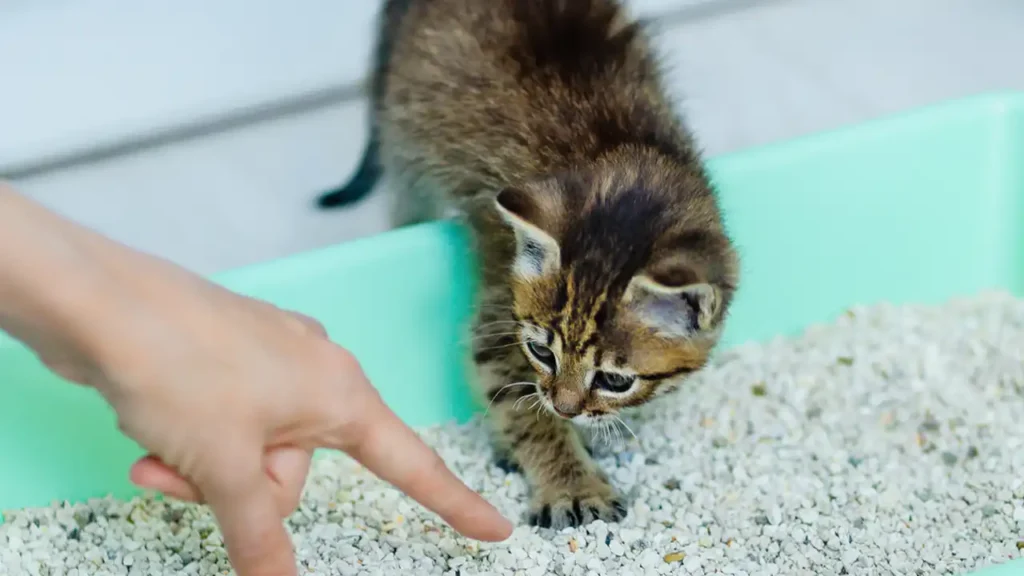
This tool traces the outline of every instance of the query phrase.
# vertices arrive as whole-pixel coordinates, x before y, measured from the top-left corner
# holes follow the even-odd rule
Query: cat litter
[[[801,336],[727,350],[683,390],[634,413],[626,421],[637,437],[625,430],[596,446],[598,459],[629,500],[629,515],[622,524],[597,523],[560,532],[520,526],[506,543],[483,544],[463,539],[417,505],[340,455],[316,461],[301,507],[289,520],[301,573],[331,575],[593,575],[728,574],[733,575],[958,574],[1021,557],[1024,543],[1024,301],[996,292],[930,307],[878,305],[853,310],[832,324],[812,327]],[[110,500],[12,512],[0,529],[0,575],[225,574],[230,570],[218,531],[205,508],[141,497],[130,502]],[[494,467],[481,422],[444,426],[422,432],[457,474],[512,518],[524,517],[527,491],[522,478]]]

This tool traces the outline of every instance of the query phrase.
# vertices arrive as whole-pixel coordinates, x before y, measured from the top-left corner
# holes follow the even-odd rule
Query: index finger
[[[493,506],[459,480],[438,455],[430,448],[403,422],[384,403],[375,392],[360,415],[362,419],[353,438],[346,440],[342,449],[376,475],[404,492],[421,504],[434,512],[461,534],[482,541],[503,541],[511,535],[513,527]]]

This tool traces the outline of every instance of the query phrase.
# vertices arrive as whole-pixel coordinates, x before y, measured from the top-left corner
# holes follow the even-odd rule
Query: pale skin
[[[389,410],[364,374],[356,359],[329,340],[318,321],[227,290],[162,259],[140,253],[55,214],[0,182],[0,328],[30,347],[47,367],[70,381],[96,389],[116,410],[120,429],[150,453],[129,470],[133,483],[181,499],[208,504],[219,522],[231,561],[239,576],[291,576],[297,573],[293,553],[282,519],[296,508],[315,448],[340,449],[432,511],[465,536],[486,541],[502,541],[511,534],[512,524],[456,478],[440,458]]]

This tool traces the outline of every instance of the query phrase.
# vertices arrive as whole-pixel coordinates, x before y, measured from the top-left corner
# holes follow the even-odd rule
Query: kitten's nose
[[[562,389],[557,391],[552,399],[552,404],[556,413],[564,418],[570,419],[580,414],[582,410],[582,399],[579,394],[569,390]]]
[[[579,410],[571,410],[567,411],[563,409],[557,405],[555,405],[554,408],[557,414],[566,419],[571,419],[579,414]]]

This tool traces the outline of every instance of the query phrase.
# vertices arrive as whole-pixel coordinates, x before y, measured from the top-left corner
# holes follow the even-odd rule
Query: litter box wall
[[[1017,113],[1011,116],[1012,122],[1008,130],[1008,137],[1011,143],[1005,152],[1003,161],[1009,166],[1012,173],[1009,186],[1019,192],[1014,198],[1016,205],[1013,221],[1020,227],[1024,227],[1024,203],[1024,103],[1017,99]],[[1017,264],[1016,286],[1024,288],[1024,231],[1018,230],[1017,237],[1017,248],[1014,260]]]
[[[725,346],[797,332],[809,324],[828,320],[854,304],[880,301],[933,303],[992,287],[1024,293],[1024,94],[993,94],[943,104],[857,126],[714,159],[709,164],[720,191],[729,226],[741,251],[744,275],[725,340]],[[452,344],[461,342],[473,290],[472,268],[463,231],[450,223],[437,223],[406,229],[220,275],[215,279],[229,287],[320,318],[336,341],[354,351],[388,403],[411,425],[422,426],[470,416],[476,408],[464,382],[464,355]],[[142,452],[117,434],[112,414],[92,391],[65,385],[41,368],[33,356],[0,333],[0,510],[49,504],[53,500],[81,500],[110,493],[123,498],[135,493],[126,478],[129,463]]]

